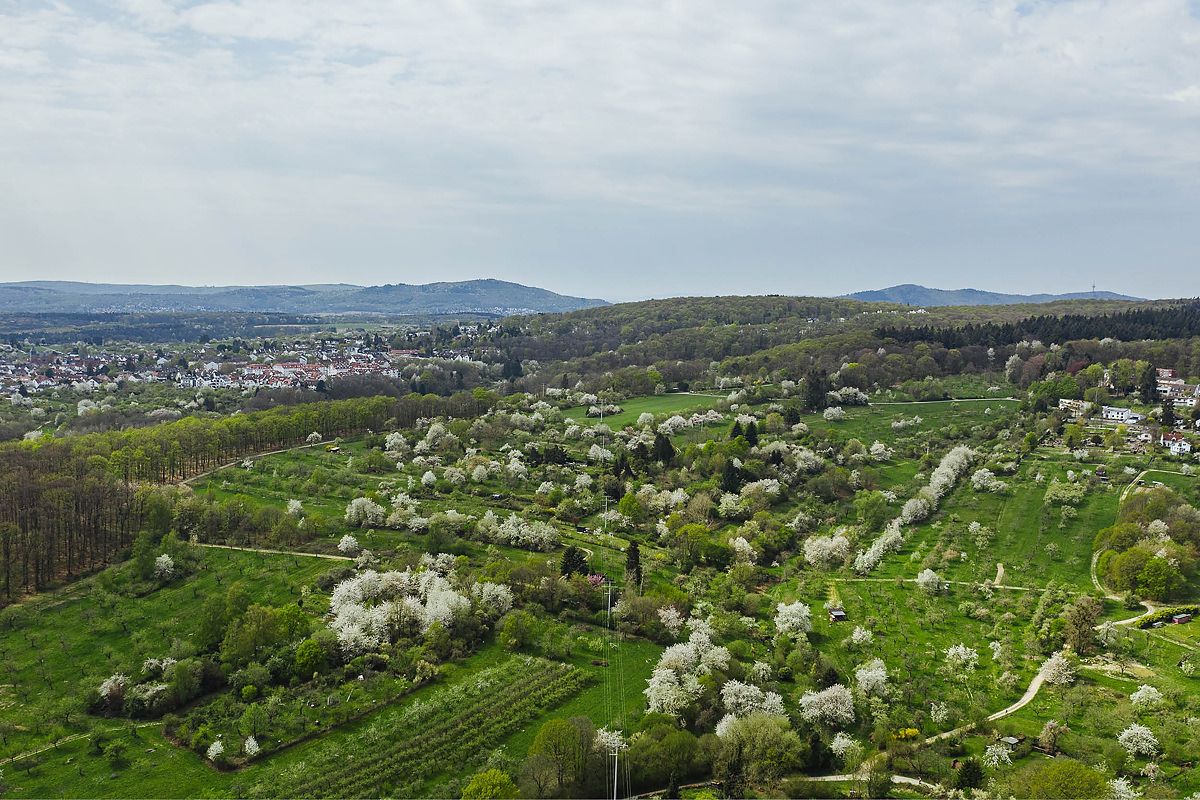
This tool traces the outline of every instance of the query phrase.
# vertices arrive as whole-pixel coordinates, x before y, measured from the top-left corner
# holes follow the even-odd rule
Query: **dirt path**
[[[67,744],[90,736],[98,731],[87,731],[65,737],[52,744],[6,758],[0,761],[0,766],[4,766],[56,749],[61,745]],[[136,724],[135,728],[140,729],[163,725],[161,721]],[[111,733],[129,730],[127,726],[105,729],[99,733]]]
[[[993,586],[1002,586],[1005,569],[1003,563],[998,563],[996,575],[993,581]]]
[[[966,402],[1000,402],[1009,401],[1016,402],[1019,398],[1011,397],[987,397],[983,398],[965,398],[938,400],[912,401],[892,401],[872,402],[868,404],[871,406],[881,406],[904,405]]]
[[[321,559],[353,562],[354,558],[346,556],[299,551],[293,551],[225,545],[206,543],[196,543],[199,547],[278,555],[288,555],[302,557],[321,558]]]
[[[264,457],[308,448],[317,447],[328,443],[323,441],[318,443],[307,444],[249,455],[221,465],[178,482],[182,485],[189,485],[193,482],[206,478],[219,471],[242,463],[247,460],[253,460]]]

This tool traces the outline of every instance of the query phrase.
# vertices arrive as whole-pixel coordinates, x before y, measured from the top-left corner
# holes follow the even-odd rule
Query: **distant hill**
[[[1105,291],[1056,294],[1034,294],[1030,295],[998,293],[969,288],[953,290],[936,289],[912,284],[903,284],[882,289],[858,292],[840,296],[847,299],[874,302],[888,302],[927,307],[947,306],[1001,305],[1056,302],[1062,300],[1083,300],[1087,299],[1136,301],[1145,299]]]
[[[467,281],[369,286],[342,284],[195,287],[175,285],[132,285],[53,281],[0,282],[0,308],[14,312],[66,313],[93,312],[159,312],[164,311],[271,312],[301,314],[342,313],[377,313],[393,315],[468,313],[504,315],[569,311],[607,305],[604,300],[564,296],[547,290],[493,279]]]

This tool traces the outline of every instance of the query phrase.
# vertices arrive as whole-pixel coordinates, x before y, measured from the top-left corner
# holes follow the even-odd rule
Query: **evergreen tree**
[[[564,551],[561,558],[560,567],[560,574],[564,577],[570,577],[575,574],[586,575],[588,571],[588,566],[586,558],[582,550],[574,545],[570,545]]]
[[[982,783],[984,778],[984,772],[979,762],[973,758],[967,758],[961,764],[958,771],[955,776],[954,788],[961,790],[972,789],[979,787]]]
[[[670,465],[673,461],[676,454],[676,450],[669,437],[662,433],[656,433],[653,448],[653,459],[666,465]]]
[[[757,446],[759,439],[757,425],[755,422],[750,422],[745,429],[745,437],[747,442],[752,446]]]
[[[637,541],[631,541],[626,553],[625,576],[627,584],[631,584],[636,587],[640,587],[643,578],[642,567],[640,557],[640,549]]]
[[[720,482],[721,489],[725,492],[735,493],[739,491],[741,486],[741,476],[740,471],[731,458],[725,461]]]
[[[730,430],[730,439],[735,439],[738,437],[743,435],[743,429],[740,422],[736,418]]]
[[[1139,383],[1139,388],[1142,398],[1142,402],[1148,403],[1152,403],[1157,396],[1157,373],[1156,368],[1152,365],[1148,364],[1142,374]]]
[[[827,405],[826,396],[830,389],[830,382],[828,376],[821,369],[814,367],[806,374],[802,397],[804,405],[808,410],[820,410]]]
[[[1177,421],[1173,402],[1169,397],[1163,401],[1162,407],[1161,422],[1164,427],[1169,429],[1174,427]]]

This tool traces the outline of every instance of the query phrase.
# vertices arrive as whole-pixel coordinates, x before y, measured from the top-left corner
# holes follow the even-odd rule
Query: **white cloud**
[[[108,267],[145,278],[185,279],[205,268],[212,282],[281,273],[284,279],[424,279],[430,270],[397,271],[393,265],[424,266],[450,278],[494,274],[578,292],[603,293],[586,275],[559,271],[600,257],[661,295],[700,266],[713,271],[705,290],[834,291],[898,279],[962,281],[962,264],[1027,263],[1032,278],[1069,252],[1063,226],[1077,237],[1078,274],[1109,271],[1120,280],[1145,257],[1152,236],[1164,276],[1177,275],[1198,242],[1171,220],[1197,200],[1200,24],[1184,0],[1129,3],[707,3],[543,3],[431,4],[254,0],[201,3],[125,0],[102,13],[90,5],[21,3],[0,18],[0,155],[0,234],[10,246],[0,270],[17,278]],[[983,239],[996,242],[988,254],[972,248]],[[733,263],[737,279],[715,271]]]

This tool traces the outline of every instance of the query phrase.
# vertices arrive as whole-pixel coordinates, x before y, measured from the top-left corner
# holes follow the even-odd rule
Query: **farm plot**
[[[441,688],[431,695],[384,712],[368,726],[342,741],[338,747],[326,747],[303,762],[296,762],[275,780],[259,783],[250,789],[250,795],[304,797],[414,796],[425,782],[445,772],[460,772],[464,764],[475,761],[506,737],[539,715],[576,694],[590,681],[587,673],[572,666],[531,657],[513,657],[496,666],[473,673],[469,678],[452,686]]]

